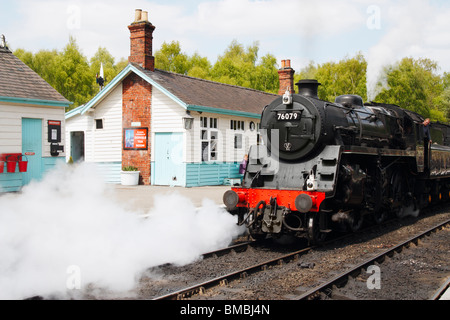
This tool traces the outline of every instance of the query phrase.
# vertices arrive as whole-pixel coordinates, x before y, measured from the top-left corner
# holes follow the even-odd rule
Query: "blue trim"
[[[201,106],[193,105],[188,105],[186,110],[193,111],[206,112],[220,114],[245,117],[259,119],[261,118],[261,114],[241,111],[231,110],[212,107]]]
[[[121,179],[120,175],[122,167],[122,163],[120,162],[96,162],[99,174],[103,178],[106,183],[119,184],[121,183]]]
[[[34,99],[28,98],[8,97],[4,96],[0,96],[0,102],[23,104],[39,105],[44,106],[69,107],[68,106],[72,104],[74,103],[72,102],[64,102],[49,100]]]
[[[205,163],[192,163],[186,164],[186,187],[195,187],[204,186],[223,185],[224,183],[224,179],[229,178],[240,178],[241,176],[239,173],[239,163],[231,162],[233,163],[215,163],[211,164]]]
[[[20,190],[23,184],[22,179],[22,174],[17,172],[15,173],[7,173],[6,170],[6,166],[5,164],[4,172],[0,174],[0,194],[4,192],[16,192]]]
[[[65,119],[68,119],[76,115],[81,113],[81,111],[84,107],[86,105],[82,105],[78,107],[69,111],[65,114]]]

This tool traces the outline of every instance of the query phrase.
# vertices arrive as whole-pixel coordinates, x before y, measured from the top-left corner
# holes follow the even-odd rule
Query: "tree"
[[[181,47],[179,41],[173,41],[170,43],[163,42],[161,49],[155,52],[155,68],[181,74],[187,74],[189,68],[188,57],[186,54],[181,52]]]
[[[279,77],[276,66],[277,62],[276,58],[271,54],[267,54],[261,58],[261,62],[257,65],[254,72],[255,76],[252,82],[252,88],[257,90],[274,93],[277,93],[279,88]]]
[[[226,50],[223,55],[219,56],[211,71],[211,73],[213,80],[224,83],[252,88],[252,73],[254,70],[259,48],[257,42],[245,49],[243,45],[234,40],[233,40]]]
[[[445,115],[446,111],[443,103],[446,99],[444,92],[444,82],[441,77],[436,73],[439,69],[437,63],[429,59],[422,58],[418,59],[408,58],[404,58],[398,64],[392,65],[386,68],[386,80],[387,86],[382,89],[376,98],[376,101],[395,104],[429,118],[439,121],[446,121]]]
[[[115,64],[115,60],[113,56],[108,52],[106,48],[99,47],[97,51],[94,55],[90,60],[90,73],[92,80],[92,85],[94,93],[98,93],[99,87],[96,81],[96,75],[100,73],[100,68],[103,63],[104,79],[106,85],[110,81],[126,66],[128,62],[123,59],[117,64]]]
[[[302,79],[316,79],[323,85],[319,87],[318,93],[320,98],[327,101],[334,101],[339,95],[348,94],[353,94],[361,96],[365,100],[367,99],[366,76],[367,63],[364,57],[360,52],[354,58],[346,58],[338,62],[328,62],[317,66],[312,62],[297,75],[295,77],[295,81]]]
[[[213,67],[206,57],[203,57],[197,52],[190,56],[182,51],[179,41],[173,41],[169,43],[164,42],[160,50],[156,51],[155,56],[155,67],[164,70],[187,75],[198,78],[205,79],[228,84],[241,86],[264,91],[276,93],[278,90],[278,75],[276,67],[276,60],[274,56],[269,54],[261,58],[260,62],[257,64],[258,58],[259,45],[256,41],[253,45],[246,48],[234,39],[225,51],[223,55],[220,55]]]
[[[187,73],[188,76],[204,79],[210,79],[211,65],[210,61],[205,57],[201,57],[197,52],[188,59],[188,63],[189,69]]]
[[[124,58],[116,64],[111,54],[104,48],[99,48],[89,63],[87,58],[82,54],[76,42],[75,38],[70,37],[69,42],[61,52],[54,50],[41,50],[35,54],[21,49],[17,49],[14,54],[44,79],[68,100],[74,103],[67,109],[69,110],[86,103],[98,92],[99,88],[96,82],[96,75],[100,70],[100,64],[103,63],[105,79],[108,81],[112,80],[128,63]]]

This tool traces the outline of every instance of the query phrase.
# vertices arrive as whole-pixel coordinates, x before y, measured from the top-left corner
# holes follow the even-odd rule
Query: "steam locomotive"
[[[239,224],[245,224],[254,239],[264,238],[269,234],[275,238],[287,235],[300,238],[306,238],[313,243],[321,242],[334,229],[344,227],[355,232],[361,227],[365,218],[369,218],[376,223],[382,223],[390,213],[400,217],[412,212],[417,212],[431,203],[448,200],[450,196],[450,126],[434,122],[430,126],[431,137],[424,134],[423,116],[391,104],[371,103],[364,104],[362,98],[356,95],[344,95],[337,97],[334,103],[320,100],[317,95],[320,84],[317,80],[302,80],[297,83],[298,94],[288,91],[263,109],[261,120],[261,133],[264,144],[250,146],[248,163],[241,186],[233,187],[224,194],[223,199],[228,211],[237,215]]]

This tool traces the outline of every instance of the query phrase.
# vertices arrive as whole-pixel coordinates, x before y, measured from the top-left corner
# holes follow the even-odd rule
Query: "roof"
[[[0,101],[16,103],[20,103],[58,106],[65,107],[72,104],[42,78],[6,48],[0,47]]]
[[[118,74],[101,92],[85,105],[66,113],[66,119],[78,114],[83,114],[98,103],[127,76],[132,72],[136,74],[164,93],[175,102],[187,110],[199,111],[255,118],[260,118],[263,108],[274,100],[278,95],[255,90],[191,77],[157,69],[154,71],[147,70],[134,63],[129,63],[127,67]]]
[[[262,109],[273,101],[277,95],[242,87],[215,82],[156,69],[154,72],[147,70],[141,68],[144,73],[157,82],[188,105],[193,106],[199,106],[215,108],[261,114]]]

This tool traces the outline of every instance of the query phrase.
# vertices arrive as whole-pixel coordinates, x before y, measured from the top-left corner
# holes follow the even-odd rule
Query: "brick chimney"
[[[147,129],[148,133],[147,140],[147,148],[126,149],[122,147],[122,166],[134,166],[138,168],[140,172],[140,184],[149,185],[151,181],[151,108],[152,86],[145,80],[136,74],[131,72],[122,82],[122,129]],[[148,13],[138,8],[135,12],[135,21],[128,27],[130,31],[130,51],[129,62],[138,64],[142,67],[148,70],[154,71],[154,58],[152,55],[152,34],[155,28],[148,20]],[[121,138],[125,141],[124,137]]]
[[[154,58],[152,54],[152,48],[153,32],[155,28],[148,20],[148,12],[144,11],[140,9],[135,9],[135,21],[130,25],[128,27],[130,31],[130,55],[128,59],[130,63],[131,62],[138,64],[145,69],[149,70],[154,71]]]
[[[291,61],[289,60],[282,60],[281,63],[281,67],[278,71],[279,77],[279,82],[280,84],[278,94],[282,95],[286,92],[287,88],[290,88],[290,92],[294,94],[294,75],[295,71],[291,67]]]

